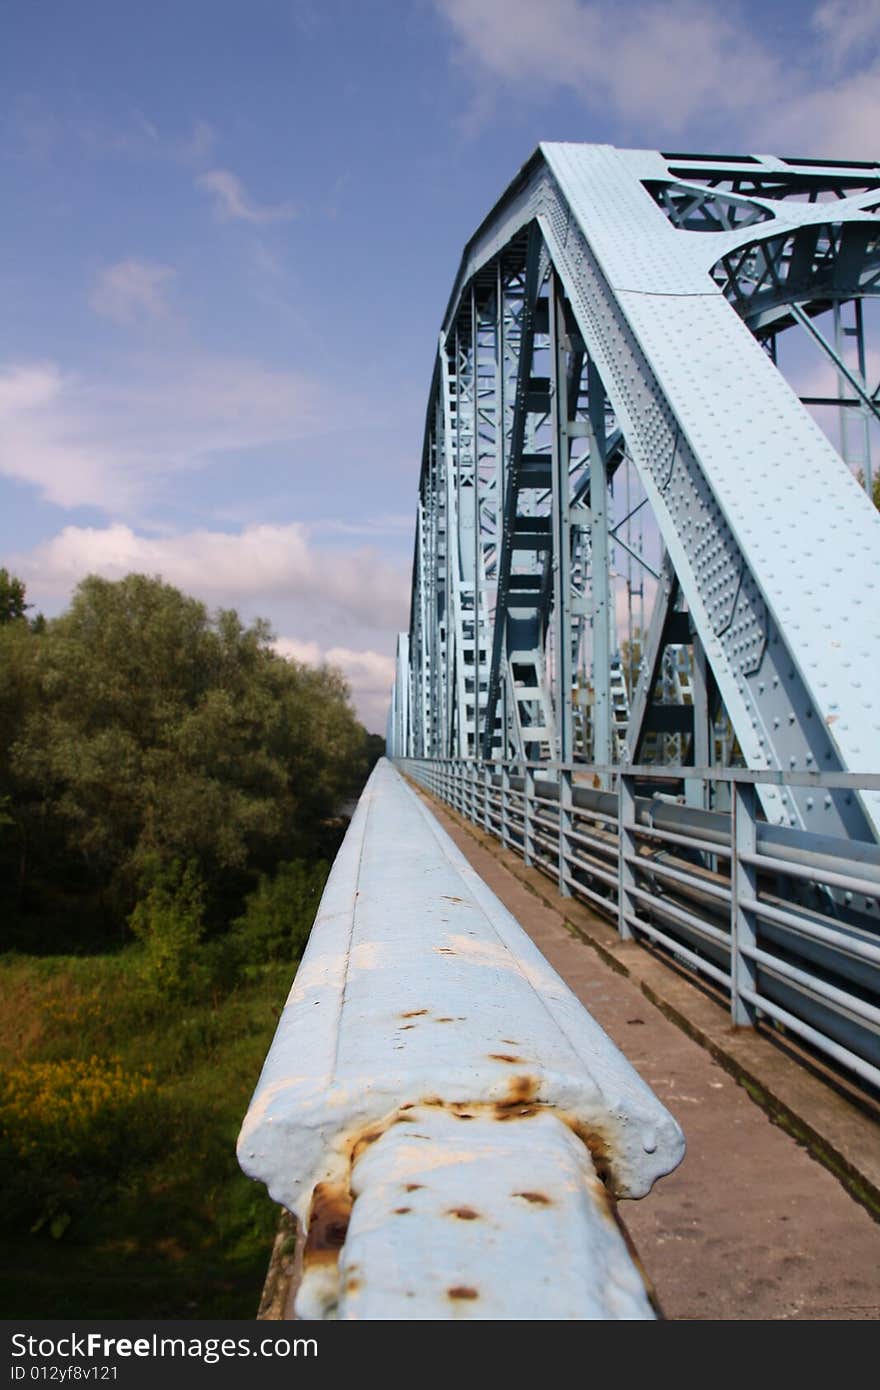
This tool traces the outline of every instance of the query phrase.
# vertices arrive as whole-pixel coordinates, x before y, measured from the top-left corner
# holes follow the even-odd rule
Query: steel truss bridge
[[[880,338],[873,341],[880,291],[880,164],[679,154],[550,143],[539,148],[467,244],[442,325],[426,420],[419,487],[409,632],[400,636],[387,746],[403,769],[558,879],[559,888],[614,916],[621,931],[668,950],[730,995],[735,1022],[778,1024],[875,1087],[880,1083],[880,845],[880,516],[870,501],[880,429]]]
[[[276,1307],[306,1318],[651,1318],[650,1296],[609,1211],[614,1198],[640,1196],[681,1160],[682,1130],[468,863],[407,780],[419,782],[636,939],[671,957],[729,998],[734,1023],[780,1029],[858,1087],[880,1087],[880,516],[870,500],[880,431],[880,356],[872,354],[880,297],[880,166],[751,156],[719,157],[555,144],[541,146],[468,243],[443,322],[427,411],[418,499],[410,626],[400,637],[387,747],[353,817],[239,1139],[239,1161],[298,1219],[300,1285]]]

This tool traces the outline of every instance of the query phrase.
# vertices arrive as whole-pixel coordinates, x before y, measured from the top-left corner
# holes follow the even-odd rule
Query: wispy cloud
[[[118,262],[103,269],[96,278],[89,301],[95,313],[121,324],[129,324],[166,317],[169,312],[167,289],[175,274],[172,267],[131,258]]]
[[[751,150],[790,147],[794,153],[871,157],[880,153],[880,10],[877,0],[825,0],[803,15],[799,57],[795,62],[755,28],[735,0],[724,7],[701,0],[646,0],[627,7],[625,23],[613,0],[486,0],[433,0],[454,33],[460,64],[476,75],[475,94],[481,120],[491,109],[491,89],[517,84],[518,97],[531,92],[535,100],[569,88],[589,110],[613,117],[625,129],[650,131],[651,145],[668,136],[686,137],[689,126],[718,128],[717,138],[745,143]]]
[[[880,45],[880,5],[877,0],[824,0],[814,9],[811,24],[822,44],[827,57],[836,68],[851,58],[864,60],[866,51],[872,50],[876,59]]]
[[[174,473],[206,467],[216,455],[273,446],[284,448],[301,439],[326,432],[331,393],[320,381],[304,373],[267,367],[250,359],[197,355],[141,361],[127,378],[113,380],[66,371],[55,362],[12,363],[0,370],[0,474],[34,485],[46,500],[65,507],[92,505],[112,514],[124,513],[151,500]]]
[[[371,517],[364,517],[355,523],[328,518],[312,524],[312,531],[330,534],[376,536],[404,536],[413,531],[415,523],[415,515],[387,513]]]
[[[196,186],[213,196],[215,214],[222,220],[240,220],[255,224],[262,224],[280,221],[290,221],[299,215],[297,205],[289,199],[277,204],[262,204],[253,199],[247,192],[241,179],[229,170],[216,169],[197,176]]]
[[[70,408],[76,393],[76,382],[52,362],[14,365],[0,374],[0,474],[33,485],[45,499],[67,508],[87,502],[124,507],[134,499],[133,479],[121,476],[114,468],[112,458],[96,439],[84,439],[76,424],[76,412]]]
[[[210,123],[202,119],[196,119],[189,134],[176,142],[177,155],[182,162],[199,163],[207,159],[213,151],[217,137],[216,131]]]

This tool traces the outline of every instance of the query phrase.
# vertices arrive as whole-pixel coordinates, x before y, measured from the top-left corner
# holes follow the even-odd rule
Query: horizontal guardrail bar
[[[702,766],[697,767],[648,764],[592,764],[549,761],[517,763],[518,768],[543,773],[563,771],[575,773],[584,777],[622,775],[642,780],[678,782],[684,780],[711,781],[751,785],[766,785],[861,790],[880,790],[880,773],[772,769],[758,769]],[[501,764],[484,763],[487,770],[500,769]]]
[[[781,925],[812,940],[833,946],[836,950],[880,966],[880,945],[853,938],[832,927],[817,923],[754,898],[740,895],[740,906],[764,918],[769,922]]]
[[[242,1129],[238,1152],[244,1172],[265,1182],[273,1198],[295,1213],[306,1233],[296,1312],[307,1318],[647,1318],[653,1315],[642,1281],[608,1212],[609,1198],[642,1195],[681,1160],[684,1144],[678,1125],[582,1006],[391,765],[382,760],[368,782],[332,871],[311,936]],[[482,799],[467,788],[473,814]]]
[[[752,789],[758,783],[866,790],[880,785],[880,774],[759,771],[734,768],[604,767],[576,764],[476,763],[470,760],[443,759],[443,793],[480,824],[488,798],[501,803],[488,828],[530,863],[556,881],[561,894],[575,896],[617,922],[619,933],[659,945],[728,991],[735,1024],[800,1019],[798,1036],[874,1085],[880,994],[880,845],[761,821]],[[731,810],[705,810],[680,793],[708,799],[712,786],[729,783]],[[415,778],[431,784],[430,763],[404,758],[400,764]],[[613,790],[585,784],[606,773]],[[463,783],[468,789],[464,802],[456,790]]]
[[[773,871],[808,881],[817,881],[874,899],[880,892],[880,883],[837,872],[822,866],[811,867],[792,862],[762,853],[756,855],[746,852],[740,852],[738,856],[741,862],[751,864],[758,868],[769,872]]]

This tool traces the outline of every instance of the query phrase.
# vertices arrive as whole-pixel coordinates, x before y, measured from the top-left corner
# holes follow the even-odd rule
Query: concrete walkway
[[[621,1203],[620,1212],[667,1319],[876,1319],[880,1314],[880,1223],[810,1151],[820,1152],[846,1183],[880,1214],[880,1126],[876,1116],[846,1099],[763,1036],[730,1027],[726,1011],[705,992],[634,943],[620,943],[610,926],[581,906],[556,895],[551,881],[416,788],[467,858],[683,1126],[689,1149],[683,1164],[642,1201]],[[803,1142],[772,1121],[765,1106]]]

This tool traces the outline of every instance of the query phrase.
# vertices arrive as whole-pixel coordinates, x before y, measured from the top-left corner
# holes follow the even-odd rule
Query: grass
[[[144,985],[142,947],[134,945],[109,955],[37,957],[14,952],[0,958],[0,1143],[0,1217],[5,1257],[0,1268],[0,1294],[5,1317],[247,1318],[255,1316],[279,1215],[263,1188],[242,1176],[235,1159],[235,1141],[297,963],[290,961],[249,967],[234,986],[203,986],[199,996],[169,1001]]]

